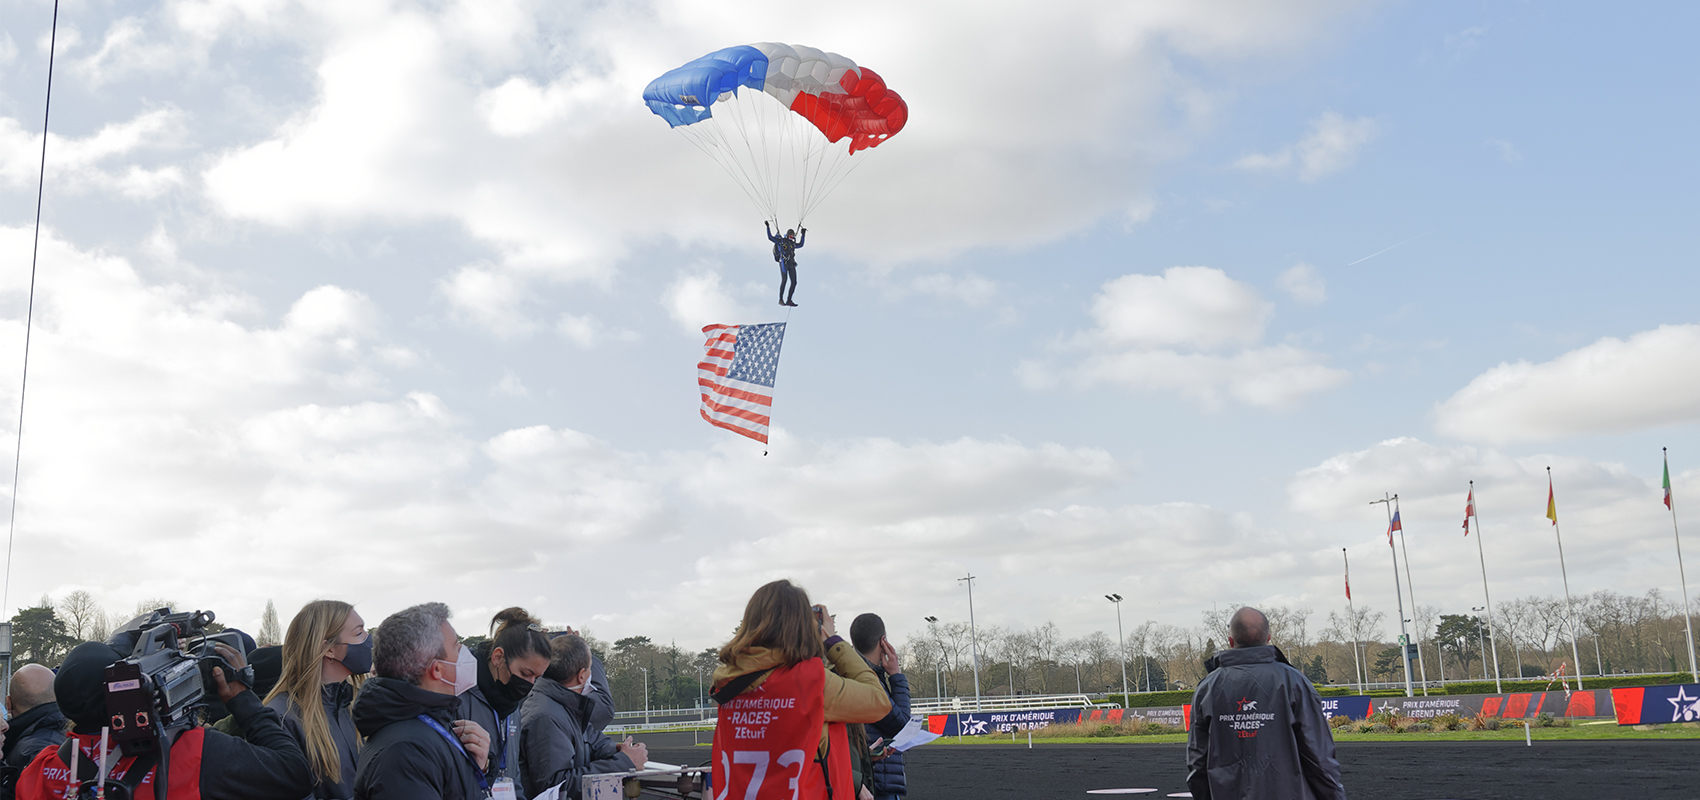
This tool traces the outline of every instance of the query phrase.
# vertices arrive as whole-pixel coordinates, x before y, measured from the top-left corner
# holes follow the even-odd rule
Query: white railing
[[[911,715],[943,714],[982,711],[1007,711],[1049,708],[1121,707],[1113,703],[1096,703],[1084,693],[1063,695],[1027,695],[984,697],[978,699],[967,697],[931,698],[911,701]]]

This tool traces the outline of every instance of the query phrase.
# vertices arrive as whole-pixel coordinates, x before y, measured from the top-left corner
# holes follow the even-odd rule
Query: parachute
[[[865,159],[853,158],[858,153],[878,146],[904,129],[908,107],[877,73],[843,56],[800,45],[759,43],[721,49],[666,72],[646,86],[643,97],[648,106],[723,168],[767,217],[778,225],[782,211],[792,216],[801,228],[810,213]]]

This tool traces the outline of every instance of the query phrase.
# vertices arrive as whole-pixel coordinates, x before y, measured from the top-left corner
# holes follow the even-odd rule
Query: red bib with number
[[[855,800],[846,731],[843,723],[831,723],[827,730],[829,746],[825,771],[816,759],[825,718],[824,705],[825,669],[821,659],[815,658],[772,670],[761,684],[720,705],[713,743],[712,800]]]

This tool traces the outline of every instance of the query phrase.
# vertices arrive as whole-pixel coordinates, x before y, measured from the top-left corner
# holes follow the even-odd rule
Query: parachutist
[[[806,228],[801,228],[802,238],[798,237],[797,230],[787,230],[784,237],[775,235],[769,223],[764,220],[764,228],[770,241],[774,243],[773,256],[775,261],[780,264],[781,278],[779,305],[797,307],[793,299],[797,285],[795,249],[803,247],[806,239]],[[788,282],[790,287],[789,296],[786,290]]]

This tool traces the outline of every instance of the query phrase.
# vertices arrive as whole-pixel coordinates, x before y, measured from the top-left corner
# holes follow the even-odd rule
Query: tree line
[[[980,691],[984,695],[1081,693],[1106,694],[1122,691],[1124,668],[1128,688],[1136,692],[1192,688],[1205,675],[1204,659],[1226,645],[1227,619],[1239,605],[1229,603],[1201,613],[1199,625],[1189,627],[1146,621],[1128,629],[1122,643],[1102,630],[1069,639],[1051,621],[1029,629],[983,626],[977,629]],[[1504,678],[1546,676],[1571,659],[1571,626],[1562,597],[1528,596],[1495,605],[1491,638],[1483,617],[1472,612],[1449,614],[1434,606],[1420,606],[1412,612],[1413,628],[1429,680],[1491,679],[1494,652]],[[1688,665],[1681,603],[1655,590],[1633,596],[1608,590],[1573,599],[1582,675],[1684,671]],[[1352,613],[1329,611],[1324,622],[1310,608],[1265,607],[1275,644],[1316,684],[1352,684],[1361,668],[1371,683],[1402,683],[1395,627],[1381,611],[1359,604]],[[717,663],[717,647],[694,651],[633,635],[606,642],[585,631],[593,651],[603,660],[617,707],[628,712],[650,709],[695,708],[705,695]],[[77,590],[56,601],[48,596],[12,616],[13,667],[34,662],[55,668],[77,642],[103,639],[134,617],[177,603],[161,598],[144,600],[128,611],[107,612],[88,592]],[[967,622],[936,622],[907,637],[901,653],[914,697],[974,695],[973,634]],[[282,643],[276,608],[268,601],[255,640],[262,646]],[[1361,667],[1354,663],[1353,641],[1357,641]]]

